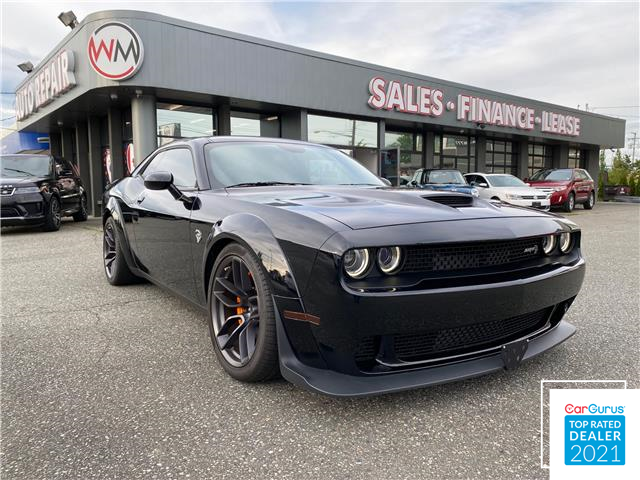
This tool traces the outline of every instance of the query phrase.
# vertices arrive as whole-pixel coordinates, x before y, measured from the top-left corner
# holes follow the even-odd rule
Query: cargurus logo
[[[583,414],[587,413],[594,414],[624,414],[624,406],[602,406],[594,404],[590,404],[589,406],[575,406],[571,404],[567,404],[565,407],[565,412],[568,414]]]

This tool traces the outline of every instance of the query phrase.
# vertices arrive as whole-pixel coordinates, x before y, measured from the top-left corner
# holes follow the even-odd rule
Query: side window
[[[150,173],[157,171],[166,171],[172,173],[174,180],[174,184],[179,188],[196,188],[196,177],[191,153],[188,149],[182,148],[177,148],[164,151],[159,153],[149,164],[145,169],[142,175],[144,177]]]
[[[585,170],[580,170],[580,172],[584,180],[591,181],[592,181],[592,179],[588,172]]]

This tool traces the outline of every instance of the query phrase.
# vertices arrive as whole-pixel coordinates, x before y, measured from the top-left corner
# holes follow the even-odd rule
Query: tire
[[[109,217],[104,225],[103,232],[103,265],[107,279],[111,285],[127,285],[139,282],[139,278],[132,273],[127,264],[122,251],[122,246],[118,236],[116,224],[112,217]]]
[[[47,213],[45,218],[45,222],[43,226],[43,231],[56,231],[60,229],[62,216],[60,200],[56,195],[52,195],[47,205]]]
[[[585,210],[592,210],[595,205],[595,192],[591,191],[586,202],[582,205]]]
[[[575,206],[575,195],[572,191],[567,198],[567,200],[563,203],[562,207],[565,212],[572,212]]]
[[[209,325],[211,341],[217,358],[223,368],[231,377],[244,382],[255,382],[266,381],[279,375],[279,364],[276,329],[275,310],[270,284],[264,268],[255,254],[239,244],[233,243],[226,246],[219,254],[212,269],[209,285]]]
[[[80,208],[78,212],[74,213],[72,217],[75,222],[82,222],[86,221],[88,217],[87,206],[87,200],[85,195],[83,194],[81,197],[80,204]]]

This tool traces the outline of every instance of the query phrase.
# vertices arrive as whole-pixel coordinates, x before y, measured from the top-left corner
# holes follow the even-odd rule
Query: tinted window
[[[172,149],[161,152],[152,159],[150,163],[145,169],[143,173],[143,177],[155,171],[166,171],[172,173],[174,178],[174,183],[177,187],[188,188],[196,187],[196,177],[191,152],[187,149],[181,148],[179,149]]]

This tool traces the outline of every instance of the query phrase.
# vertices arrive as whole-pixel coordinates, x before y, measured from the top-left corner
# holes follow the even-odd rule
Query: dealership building
[[[623,120],[281,44],[146,12],[130,11],[104,11],[93,13],[77,24],[16,89],[17,130],[49,136],[50,152],[74,162],[83,178],[92,212],[98,215],[102,193],[107,183],[126,174],[156,147],[182,137],[221,135],[262,136],[306,140],[340,148],[374,172],[395,182],[408,179],[417,168],[457,168],[464,173],[473,171],[511,173],[524,179],[540,168],[584,167],[596,178],[600,149],[624,145],[625,124]],[[554,72],[540,72],[541,83]]]

